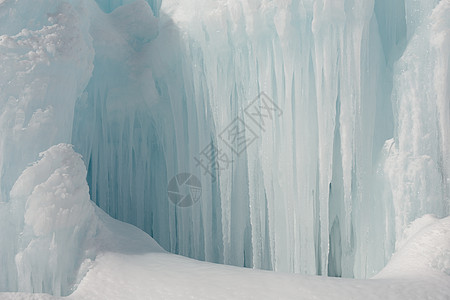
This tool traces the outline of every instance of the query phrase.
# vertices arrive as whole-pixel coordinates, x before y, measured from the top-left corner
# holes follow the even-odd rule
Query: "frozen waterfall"
[[[450,214],[450,0],[290,0],[224,0],[135,0],[0,0],[0,262],[0,291],[35,291],[32,285],[20,286],[20,258],[27,246],[40,241],[39,234],[28,231],[26,239],[20,236],[27,217],[24,206],[30,209],[43,181],[34,182],[35,190],[17,191],[26,167],[38,159],[40,153],[59,143],[71,143],[84,160],[91,200],[111,216],[135,225],[150,234],[165,250],[201,260],[255,268],[311,274],[363,278],[372,277],[386,265],[409,224],[427,213],[442,217]],[[182,207],[168,200],[168,182],[179,173],[190,173],[201,181],[201,195],[192,206]],[[52,281],[44,290],[65,295],[70,287],[70,279]],[[20,210],[13,209],[20,193]]]

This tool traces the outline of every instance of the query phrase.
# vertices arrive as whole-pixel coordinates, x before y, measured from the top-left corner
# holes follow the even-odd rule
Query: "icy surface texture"
[[[386,267],[373,278],[408,278],[419,277],[425,273],[429,279],[437,278],[445,274],[448,281],[450,272],[450,218],[437,219],[429,214],[417,219],[408,226],[403,235],[399,240],[398,249],[392,257]]]
[[[10,192],[22,171],[38,158],[39,153],[58,143],[72,143],[85,162],[91,199],[111,216],[137,226],[153,236],[166,250],[199,259],[241,266],[303,273],[362,278],[374,275],[386,265],[409,223],[426,214],[449,216],[450,183],[449,42],[449,0],[433,1],[349,1],[293,1],[213,0],[113,1],[4,0],[0,2],[0,198],[1,252],[0,289],[13,291],[21,288],[16,278],[29,278],[34,269],[27,267],[37,254],[26,242],[37,233],[36,247],[48,241],[48,228],[58,223],[42,223],[25,210],[9,213],[16,194]],[[172,176],[188,171],[202,180],[202,196],[199,202],[188,208],[177,207],[167,199],[167,185]],[[49,273],[75,269],[76,258],[67,265],[57,266],[46,275],[39,273],[37,279],[47,283],[42,287],[33,286],[33,281],[21,280],[27,290],[66,293],[70,279]],[[223,152],[211,164],[221,170],[202,169],[196,159],[211,142]],[[238,150],[239,140],[229,141],[224,130],[237,119],[251,143]],[[247,110],[261,107],[266,100],[273,104],[270,116],[258,119]],[[28,196],[37,209],[51,199],[31,187]],[[23,232],[25,244],[4,242]]]
[[[450,294],[449,258],[448,253],[450,249],[450,217],[438,220],[428,215],[412,224],[392,260],[373,280],[341,279],[261,271],[201,262],[165,253],[152,253],[130,256],[107,253],[96,260],[96,264],[69,299],[138,299],[145,298],[184,299],[188,298],[203,299],[235,299],[239,298],[274,299],[298,299],[300,294],[304,299],[409,299],[447,299]],[[176,289],[172,288],[176,282]]]
[[[425,20],[415,27],[415,33],[410,41],[403,55],[395,65],[393,97],[393,105],[396,117],[396,128],[394,139],[386,142],[385,149],[388,156],[383,170],[391,183],[392,200],[396,214],[395,219],[396,237],[399,238],[405,228],[410,222],[426,213],[432,213],[438,216],[448,216],[450,188],[450,117],[450,78],[449,74],[450,44],[450,22],[447,17],[450,12],[450,1],[441,1],[434,10],[430,10]]]
[[[135,2],[142,2],[144,1],[128,0],[95,0],[95,1],[101,9],[105,12],[109,13],[121,6],[122,6]],[[161,6],[161,1],[163,0],[145,0],[150,6],[155,16],[159,15],[159,11]]]
[[[87,171],[81,156],[73,151],[72,146],[65,144],[59,144],[43,152],[39,161],[30,166],[21,174],[12,188],[10,201],[2,206],[2,228],[8,229],[0,232],[2,263],[2,273],[1,290],[52,294],[58,296],[67,295],[74,291],[87,272],[92,266],[98,254],[106,251],[131,255],[147,252],[161,252],[162,250],[158,244],[142,231],[130,225],[112,219],[90,201],[89,190],[86,180]]]
[[[68,293],[77,279],[76,276],[83,259],[91,258],[88,249],[92,246],[86,244],[96,233],[96,220],[94,216],[94,206],[90,200],[88,186],[86,180],[86,168],[79,154],[75,153],[69,145],[59,144],[42,153],[39,161],[26,169],[18,179],[11,190],[11,200],[1,209],[8,208],[9,214],[2,217],[2,221],[9,225],[8,229],[1,232],[2,242],[0,251],[4,263],[2,267],[2,289],[30,292],[44,292],[59,295]]]
[[[190,61],[191,73],[182,68],[183,89],[169,88],[170,96],[186,100],[173,102],[172,108],[196,98],[196,106],[186,105],[188,109],[178,108],[184,114],[182,126],[176,123],[177,150],[183,149],[192,156],[192,137],[201,138],[196,129],[185,125],[192,124],[191,115],[197,113],[197,124],[202,129],[200,111],[213,120],[214,130],[200,142],[199,148],[208,145],[210,135],[220,149],[228,150],[219,135],[237,116],[245,120],[248,138],[256,131],[258,139],[239,155],[229,151],[233,166],[219,172],[219,181],[211,183],[211,177],[202,173],[203,186],[208,194],[210,188],[218,197],[203,197],[201,205],[192,208],[192,214],[201,209],[203,224],[196,224],[197,218],[177,220],[177,249],[179,253],[199,258],[198,249],[205,249],[205,259],[211,259],[218,248],[210,248],[209,219],[211,201],[220,203],[223,261],[227,264],[324,275],[371,277],[385,265],[395,248],[395,243],[409,222],[429,212],[444,217],[449,213],[448,149],[449,95],[448,57],[449,25],[444,15],[448,12],[448,1],[399,1],[292,1],[230,1],[217,3],[213,1],[168,1],[163,2],[162,8],[182,33],[180,61]],[[282,116],[267,117],[263,129],[259,128],[245,115],[245,110],[259,92],[265,92],[283,112]],[[179,155],[178,170],[187,171],[185,157]],[[191,213],[183,211],[175,215],[179,218]],[[186,238],[203,232],[203,237]],[[396,144],[386,142],[392,136]]]
[[[85,258],[89,258],[89,250],[90,245],[86,245],[86,241],[90,241],[96,233],[96,220],[94,216],[94,207],[90,200],[88,186],[85,179],[86,169],[80,155],[74,153],[70,146],[61,144],[51,148],[42,154],[42,158],[39,162],[25,170],[16,182],[11,192],[12,216],[24,216],[23,226],[19,221],[17,235],[19,239],[15,259],[18,275],[18,290],[51,293],[56,295],[67,294],[72,286],[81,263]]]
[[[88,34],[89,20],[78,14],[78,10],[66,2],[56,1],[1,1],[0,6],[0,70],[0,139],[0,290],[50,291],[58,293],[67,287],[66,271],[73,270],[72,264],[77,262],[77,256],[65,257],[69,264],[55,265],[62,260],[52,254],[56,253],[63,254],[65,242],[73,246],[70,235],[64,236],[63,232],[57,230],[58,225],[65,217],[58,218],[52,201],[66,194],[55,185],[54,180],[72,192],[76,192],[78,182],[66,182],[57,174],[50,178],[52,174],[65,165],[57,160],[51,162],[53,156],[49,154],[45,159],[47,164],[34,167],[21,177],[22,183],[16,181],[27,166],[37,160],[39,153],[60,142],[70,142],[75,102],[87,85],[93,68],[93,57],[92,40]],[[79,179],[78,169],[72,170],[59,170],[60,174],[76,174],[75,180]],[[60,249],[50,249],[53,233],[58,233],[54,241]],[[84,187],[84,201],[89,200],[88,189]],[[35,186],[43,184],[39,190],[34,190]],[[46,187],[49,189],[47,194],[41,189]],[[44,219],[40,220],[37,214],[41,214]],[[82,166],[78,157],[78,167]],[[34,212],[32,206],[40,211]],[[13,184],[16,188],[12,192]],[[26,206],[28,199],[30,206]],[[73,217],[66,217],[73,221]],[[62,205],[64,200],[60,199]]]
[[[14,182],[27,165],[36,160],[39,153],[60,142],[70,142],[75,102],[82,93],[88,83],[93,67],[92,63],[94,54],[92,47],[92,39],[88,33],[89,19],[78,14],[74,7],[63,1],[2,1],[0,13],[0,67],[2,71],[0,75],[0,177],[0,201],[6,202],[10,191]]]

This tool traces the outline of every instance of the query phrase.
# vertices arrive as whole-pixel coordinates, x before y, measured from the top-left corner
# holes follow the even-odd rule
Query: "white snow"
[[[94,265],[70,299],[220,299],[382,299],[447,299],[450,295],[449,259],[450,241],[450,217],[439,220],[435,219],[427,226],[423,228],[398,251],[385,269],[374,279],[363,280],[330,278],[314,276],[297,275],[285,273],[254,270],[201,262],[168,253],[148,253],[131,255],[126,253],[106,253],[98,257]]]

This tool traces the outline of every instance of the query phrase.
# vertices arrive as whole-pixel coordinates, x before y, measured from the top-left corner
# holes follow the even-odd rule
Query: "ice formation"
[[[15,261],[17,272],[17,279],[15,283],[14,268],[5,268],[9,273],[9,284],[16,284],[19,291],[47,292],[59,295],[67,293],[74,283],[74,274],[77,274],[83,260],[90,258],[89,248],[93,246],[88,244],[96,233],[96,221],[94,213],[94,205],[90,202],[89,189],[85,181],[86,169],[82,160],[68,145],[61,144],[52,147],[42,154],[40,161],[25,170],[16,182],[11,191],[10,205],[11,213],[17,220],[9,234],[13,234],[11,240],[5,242],[16,250],[8,255],[15,254]]]
[[[59,264],[51,259],[88,236],[88,218],[99,218],[89,204],[78,156],[65,143],[72,143],[85,162],[91,200],[113,217],[135,225],[150,234],[166,250],[194,258],[233,265],[310,274],[365,278],[373,276],[385,266],[410,223],[426,214],[448,217],[450,197],[450,64],[450,0],[281,1],[143,0],[66,0],[0,0],[0,205],[0,291],[22,291],[67,294],[77,281],[76,276],[83,259],[94,255],[70,251],[70,262]],[[201,201],[188,208],[177,207],[167,199],[167,184],[174,175],[185,172],[192,173],[202,181]],[[220,150],[209,168],[202,169],[199,160],[209,145]],[[243,148],[238,139],[227,140],[229,128],[237,122],[247,142]],[[249,110],[266,107],[258,120]],[[71,215],[57,205],[74,204]],[[26,169],[46,149],[41,162]],[[67,233],[61,226],[62,222],[73,225]],[[44,255],[48,260],[36,262],[37,255]]]

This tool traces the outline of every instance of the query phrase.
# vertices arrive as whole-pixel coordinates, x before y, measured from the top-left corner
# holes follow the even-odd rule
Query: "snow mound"
[[[24,291],[45,292],[59,295],[68,293],[82,260],[90,256],[88,243],[96,233],[96,221],[93,205],[90,200],[88,187],[85,179],[86,175],[86,169],[80,156],[73,151],[70,145],[64,144],[59,144],[42,153],[40,161],[27,168],[18,179],[11,192],[11,200],[14,216],[24,216],[23,223],[23,230],[20,235],[15,261],[18,273],[18,291]],[[19,229],[22,227],[19,220]]]
[[[70,294],[87,272],[98,254],[103,251],[128,253],[128,254],[162,250],[147,234],[132,226],[113,220],[90,201],[89,190],[86,180],[86,169],[80,155],[75,152],[69,144],[58,144],[40,154],[40,160],[27,168],[14,184],[10,195],[9,212],[10,227],[9,236],[3,236],[7,248],[2,250],[6,252],[5,258],[10,259],[4,265],[7,273],[10,277],[6,280],[13,287],[9,289],[25,292],[48,293],[57,296]]]
[[[384,269],[376,276],[377,278],[410,277],[439,276],[443,274],[450,275],[450,216],[443,219],[438,219],[430,215],[426,215],[411,223],[407,230],[405,231],[403,239],[398,244],[398,249]]]
[[[106,252],[99,256],[90,270],[70,299],[246,299],[298,299],[301,295],[301,299],[448,299],[450,295],[450,276],[448,276],[448,264],[450,244],[450,217],[438,220],[430,216],[425,216],[411,225],[407,240],[394,256],[391,262],[376,278],[364,280],[335,278],[262,271],[203,262],[167,253],[144,253],[131,255]]]
[[[8,291],[41,292],[57,295],[67,295],[79,277],[78,270],[83,261],[88,258],[95,258],[91,242],[97,231],[97,220],[94,207],[90,200],[89,189],[86,180],[86,169],[80,155],[74,152],[71,146],[66,144],[59,144],[40,154],[41,159],[26,169],[17,180],[10,193],[9,214],[6,218],[9,222],[10,230],[2,233],[6,242],[2,247],[7,259],[4,269],[9,276],[6,282],[9,286]]]

